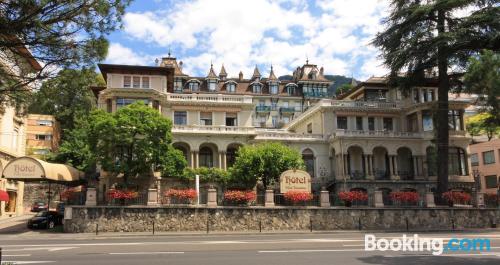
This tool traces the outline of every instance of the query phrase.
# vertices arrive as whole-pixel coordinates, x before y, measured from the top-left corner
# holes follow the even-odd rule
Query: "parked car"
[[[47,211],[48,209],[48,205],[44,202],[36,202],[32,205],[31,212],[36,212]]]
[[[39,212],[33,217],[29,220],[27,225],[29,229],[40,228],[50,229],[53,228],[57,225],[61,225],[62,223],[63,216],[57,212],[55,211],[42,211],[40,212]]]

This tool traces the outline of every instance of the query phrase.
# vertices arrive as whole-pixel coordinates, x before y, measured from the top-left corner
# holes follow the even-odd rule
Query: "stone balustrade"
[[[333,135],[331,136],[334,137],[382,137],[387,138],[385,137],[393,138],[391,137],[404,138],[422,138],[424,134],[417,132],[404,132],[386,131],[372,130],[374,131],[364,130],[349,130],[337,129]]]
[[[172,129],[172,133],[218,133],[233,134],[252,135],[256,133],[255,128],[251,127],[230,126],[226,126],[206,125],[207,126],[201,125],[174,125]]]
[[[167,101],[174,102],[203,102],[224,103],[247,104],[253,104],[251,96],[243,95],[238,95],[216,94],[173,94],[167,93]]]

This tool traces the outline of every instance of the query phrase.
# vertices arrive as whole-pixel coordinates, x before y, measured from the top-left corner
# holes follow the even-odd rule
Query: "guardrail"
[[[172,133],[180,133],[184,132],[193,133],[219,133],[242,134],[255,134],[255,128],[251,127],[228,126],[218,126],[212,125],[208,126],[198,125],[174,125],[172,129]]]

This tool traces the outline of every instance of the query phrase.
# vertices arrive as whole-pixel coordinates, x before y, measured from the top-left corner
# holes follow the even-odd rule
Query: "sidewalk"
[[[0,218],[0,234],[4,229],[9,228],[15,226],[19,226],[20,224],[24,224],[28,221],[27,220],[34,216],[35,213],[25,213],[24,215],[13,217],[4,217]]]

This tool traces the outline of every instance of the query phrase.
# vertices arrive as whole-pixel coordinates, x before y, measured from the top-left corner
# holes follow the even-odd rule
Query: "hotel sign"
[[[19,158],[8,164],[3,171],[3,175],[7,178],[32,179],[39,179],[46,174],[43,169],[39,163],[30,158]]]
[[[280,192],[285,193],[288,191],[294,190],[307,192],[311,192],[311,179],[310,175],[306,172],[301,170],[287,170],[280,175]]]

